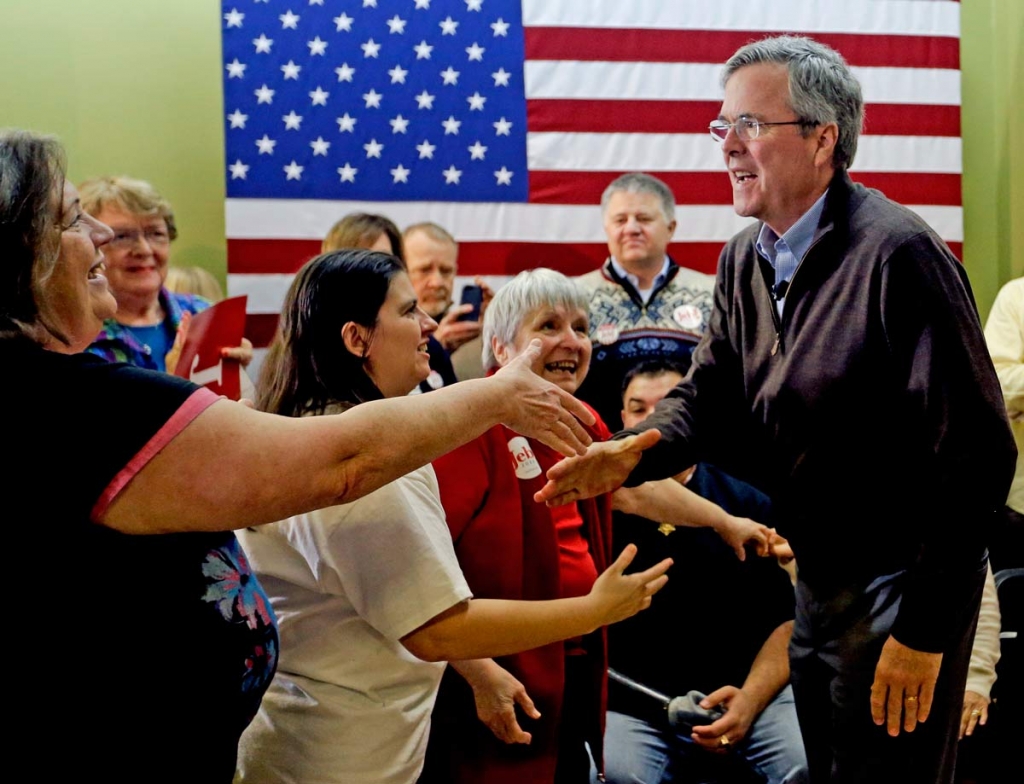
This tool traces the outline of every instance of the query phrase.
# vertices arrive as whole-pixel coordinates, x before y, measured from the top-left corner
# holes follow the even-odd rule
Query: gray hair
[[[542,307],[560,306],[588,311],[589,299],[580,286],[573,280],[559,272],[545,267],[522,271],[499,289],[485,312],[483,327],[483,365],[485,370],[490,370],[499,366],[492,344],[495,338],[501,345],[512,345],[527,316]]]
[[[778,36],[757,41],[740,48],[726,63],[722,76],[723,88],[735,72],[744,67],[757,64],[780,64],[787,67],[791,107],[799,119],[823,124],[836,123],[839,131],[833,155],[833,164],[836,169],[846,169],[853,163],[864,118],[864,104],[860,85],[842,56],[832,48],[806,37],[792,36]]]
[[[651,175],[640,172],[632,172],[621,175],[610,183],[603,192],[600,202],[603,216],[607,211],[608,205],[613,195],[618,192],[624,192],[638,194],[650,194],[656,197],[660,202],[662,212],[666,222],[671,223],[675,216],[675,202],[674,195],[668,185],[661,180]]]
[[[413,224],[405,228],[402,233],[403,240],[418,232],[423,233],[435,241],[448,244],[458,249],[458,243],[450,232],[438,224],[427,221]]]
[[[102,212],[105,207],[112,206],[135,216],[156,217],[162,218],[166,223],[169,239],[173,241],[178,237],[178,231],[173,210],[169,202],[149,182],[122,175],[107,175],[86,180],[79,185],[79,193],[82,207],[84,211],[94,216]]]
[[[2,129],[0,133],[0,294],[0,339],[25,337],[42,344],[52,335],[67,345],[69,340],[55,327],[57,314],[51,313],[45,288],[59,261],[61,242],[63,191],[66,167],[64,150],[55,137],[17,129]]]

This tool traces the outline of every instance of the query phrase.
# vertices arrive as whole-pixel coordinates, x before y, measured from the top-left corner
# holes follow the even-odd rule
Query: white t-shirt
[[[413,784],[421,771],[428,735],[430,715],[445,664],[419,661],[397,640],[471,595],[454,552],[432,467],[423,467],[355,502],[299,516],[238,535],[278,617],[282,652],[277,673],[256,717],[241,739],[238,768],[244,782],[321,782]]]

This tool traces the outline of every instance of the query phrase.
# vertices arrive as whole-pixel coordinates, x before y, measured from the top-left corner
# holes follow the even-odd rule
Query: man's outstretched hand
[[[643,451],[657,443],[660,438],[659,431],[651,429],[631,437],[591,445],[585,455],[563,459],[547,472],[548,481],[542,489],[535,494],[534,499],[549,506],[557,506],[613,491],[619,488],[639,461]]]

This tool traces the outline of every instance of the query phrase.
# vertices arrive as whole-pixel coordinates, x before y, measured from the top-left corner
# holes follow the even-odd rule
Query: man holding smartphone
[[[452,358],[459,379],[482,376],[480,336],[481,330],[480,311],[493,294],[490,289],[478,279],[479,295],[476,306],[471,301],[453,307],[452,295],[457,271],[458,244],[449,232],[435,223],[425,222],[411,225],[402,234],[409,276],[423,310],[439,323],[434,336]]]

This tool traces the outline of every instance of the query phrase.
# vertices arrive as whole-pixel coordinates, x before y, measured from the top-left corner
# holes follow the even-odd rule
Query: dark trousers
[[[591,666],[586,655],[566,656],[564,697],[558,737],[558,756],[554,784],[590,784],[591,761],[586,744],[586,730],[593,720],[594,712],[600,708],[594,705]]]
[[[823,599],[798,580],[796,622],[790,646],[792,683],[812,784],[942,784],[953,780],[964,688],[985,573],[979,570],[975,595],[966,598],[969,622],[944,653],[930,717],[910,734],[903,731],[894,739],[872,721],[870,709],[870,690],[879,656],[898,612],[904,572],[879,578],[868,584],[852,586]]]
[[[1003,569],[1024,567],[1024,516],[1006,505],[996,516],[989,544],[990,558],[993,572],[997,572]]]

